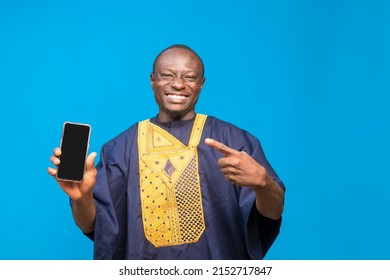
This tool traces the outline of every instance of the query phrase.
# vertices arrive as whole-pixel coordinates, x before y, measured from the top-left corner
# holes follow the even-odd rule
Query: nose
[[[176,89],[179,90],[181,90],[185,88],[186,87],[185,83],[181,77],[175,77],[175,79],[171,82],[171,86]]]

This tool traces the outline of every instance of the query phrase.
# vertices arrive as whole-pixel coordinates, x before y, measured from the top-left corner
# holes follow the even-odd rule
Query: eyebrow
[[[186,74],[191,73],[196,73],[200,75],[200,72],[199,72],[195,70],[186,70],[178,73],[188,73]],[[176,73],[176,71],[170,68],[163,68],[158,71],[168,71]]]

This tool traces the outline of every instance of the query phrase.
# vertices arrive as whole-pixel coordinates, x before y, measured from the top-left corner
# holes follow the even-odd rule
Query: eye
[[[186,75],[185,78],[186,81],[189,82],[195,82],[197,78],[198,77],[191,75]]]
[[[174,75],[170,73],[161,73],[160,75],[162,79],[169,80],[174,78]]]

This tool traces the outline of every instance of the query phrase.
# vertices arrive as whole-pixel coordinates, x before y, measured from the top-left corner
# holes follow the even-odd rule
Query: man
[[[99,164],[94,168],[95,152],[88,156],[84,178],[81,183],[58,181],[58,183],[71,200],[73,215],[76,223],[85,234],[94,240],[94,259],[262,259],[279,233],[284,200],[284,186],[266,159],[259,141],[247,132],[216,118],[195,113],[195,106],[205,81],[203,61],[193,50],[183,45],[174,45],[162,51],[155,60],[150,80],[159,111],[157,116],[134,125],[103,146]],[[50,161],[57,167],[60,163],[61,150],[56,147]],[[57,169],[49,168],[47,172],[55,178]]]

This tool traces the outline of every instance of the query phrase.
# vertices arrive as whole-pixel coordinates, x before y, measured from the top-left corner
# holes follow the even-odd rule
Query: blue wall
[[[389,179],[390,61],[390,1],[353,0],[287,1],[159,1],[43,1],[0,0],[0,106],[1,128],[0,259],[92,259],[93,244],[77,229],[72,219],[67,197],[46,172],[52,149],[59,145],[62,123],[66,120],[89,123],[93,126],[90,151],[98,151],[104,143],[137,121],[155,115],[157,110],[149,82],[152,61],[160,50],[174,43],[188,44],[202,56],[205,63],[207,80],[198,105],[198,111],[224,119],[244,128],[259,137],[268,158],[287,186],[284,221],[280,235],[266,259],[390,259]]]

